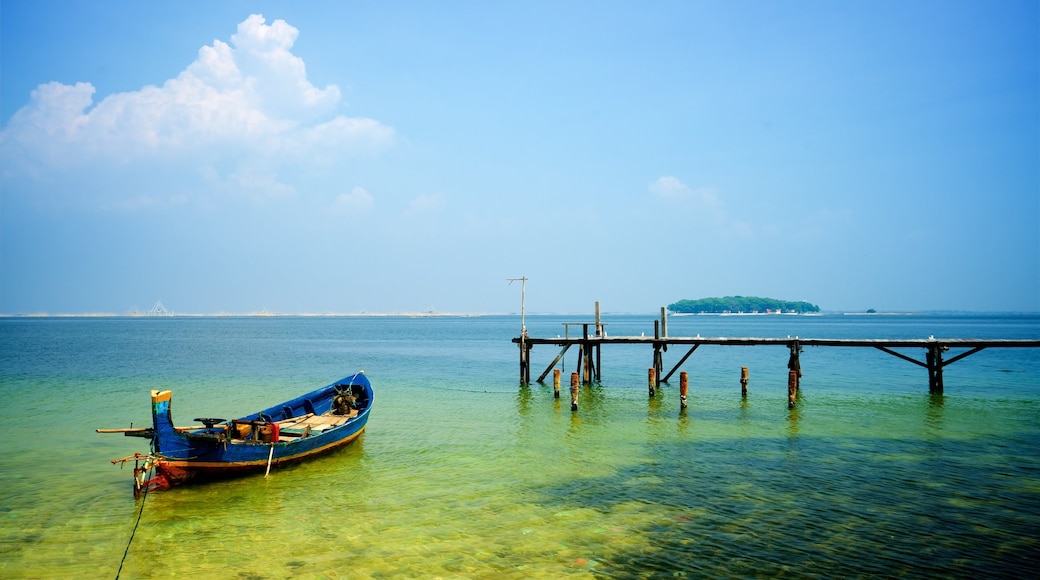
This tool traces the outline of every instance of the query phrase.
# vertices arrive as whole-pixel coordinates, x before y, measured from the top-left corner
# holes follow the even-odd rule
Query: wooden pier
[[[583,383],[588,384],[601,379],[601,350],[604,345],[646,345],[652,348],[652,364],[648,370],[650,392],[669,380],[701,345],[738,346],[784,346],[790,353],[788,367],[797,388],[797,378],[801,376],[800,354],[803,346],[826,347],[863,347],[876,349],[927,369],[929,390],[934,393],[943,392],[943,370],[947,366],[988,348],[1040,348],[1040,340],[943,338],[909,339],[848,339],[788,337],[784,338],[724,337],[667,337],[667,318],[663,308],[661,320],[655,320],[654,336],[607,336],[599,319],[597,303],[597,321],[585,323],[567,323],[567,326],[582,326],[581,336],[547,338],[529,337],[524,330],[519,337],[511,340],[520,347],[520,379],[523,384],[531,383],[531,349],[537,345],[554,345],[562,349],[536,380],[541,383],[571,347],[578,346],[578,369],[572,376],[572,389],[574,389],[574,375],[580,375]],[[673,346],[689,348],[685,353],[665,374],[662,354]],[[924,360],[919,360],[895,349],[912,349],[924,350]],[[949,358],[943,358],[952,349],[958,349],[957,353]]]

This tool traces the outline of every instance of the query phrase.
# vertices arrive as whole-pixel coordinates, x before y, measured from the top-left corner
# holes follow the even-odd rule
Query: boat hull
[[[229,478],[266,471],[310,459],[316,456],[331,452],[346,446],[360,437],[365,429],[361,428],[356,434],[310,451],[280,456],[278,445],[269,465],[267,455],[259,459],[236,461],[199,461],[195,460],[185,461],[158,459],[155,463],[155,476],[150,481],[152,489],[167,488],[193,481],[198,482]],[[266,445],[264,453],[269,453],[271,445]]]
[[[194,429],[174,428],[171,409],[171,391],[152,391],[153,428],[152,433],[152,451],[144,471],[154,469],[155,476],[138,482],[137,486],[146,490],[164,489],[192,481],[213,480],[266,471],[312,458],[346,446],[360,438],[366,426],[373,400],[372,386],[365,375],[360,372],[315,391],[233,421],[207,420],[211,424]],[[345,394],[351,396],[351,409],[337,408],[338,396]]]

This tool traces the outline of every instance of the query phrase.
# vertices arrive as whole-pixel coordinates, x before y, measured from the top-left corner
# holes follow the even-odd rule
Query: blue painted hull
[[[218,425],[188,429],[175,427],[170,413],[171,391],[152,391],[152,452],[148,466],[155,469],[155,476],[141,483],[147,489],[161,489],[193,480],[227,477],[250,472],[262,472],[283,465],[304,460],[346,445],[357,439],[365,428],[373,402],[371,382],[360,372],[322,388],[248,416]],[[351,396],[351,408],[339,407],[343,400],[336,397],[344,394]]]

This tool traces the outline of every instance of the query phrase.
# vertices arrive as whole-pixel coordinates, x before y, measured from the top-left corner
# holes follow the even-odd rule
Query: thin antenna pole
[[[511,278],[507,279],[510,284],[514,281],[522,281],[522,291],[521,314],[522,329],[521,330],[521,336],[525,338],[527,334],[525,322],[525,304],[526,282],[528,280],[525,276],[518,278]]]

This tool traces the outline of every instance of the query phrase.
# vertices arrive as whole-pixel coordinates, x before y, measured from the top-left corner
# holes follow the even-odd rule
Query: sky
[[[1040,3],[1028,1],[895,0],[801,1],[511,1],[493,2],[0,0],[0,314],[121,313],[150,310],[157,301],[175,313],[517,313],[593,313],[653,313],[677,300],[736,295],[808,301],[827,311],[1040,311]]]

